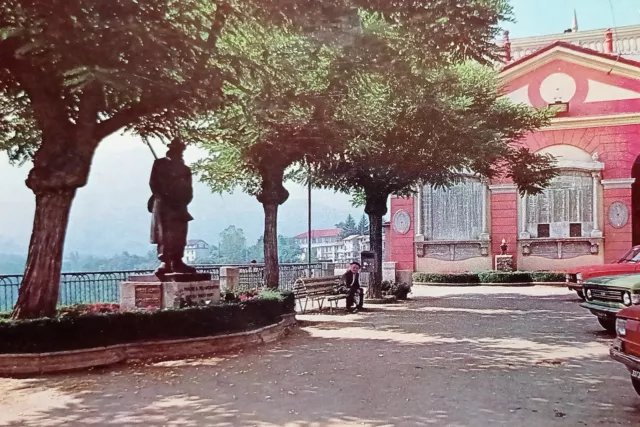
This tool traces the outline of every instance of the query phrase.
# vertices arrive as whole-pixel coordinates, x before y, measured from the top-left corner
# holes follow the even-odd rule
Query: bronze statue
[[[183,154],[186,146],[180,139],[176,138],[169,145],[166,157],[155,160],[150,177],[150,184],[152,195],[148,203],[148,209],[152,214],[151,243],[157,244],[158,257],[161,262],[160,266],[156,269],[155,274],[159,276],[170,273],[195,273],[196,269],[183,263],[184,251],[187,242],[188,222],[193,220],[187,209],[193,197],[191,169],[184,163]]]
[[[501,251],[501,255],[507,255],[508,246],[505,239],[503,239],[500,246]]]

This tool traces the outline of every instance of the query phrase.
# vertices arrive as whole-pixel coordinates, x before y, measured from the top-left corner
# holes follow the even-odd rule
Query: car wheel
[[[582,298],[580,299],[585,300],[585,298],[583,290],[579,289],[581,290],[576,290],[576,292],[579,298]]]
[[[616,332],[615,324],[615,320],[611,319],[605,319],[599,318],[597,319],[600,325],[609,332],[615,334]]]
[[[640,395],[640,379],[635,378],[631,378],[632,383],[633,387],[638,395]]]

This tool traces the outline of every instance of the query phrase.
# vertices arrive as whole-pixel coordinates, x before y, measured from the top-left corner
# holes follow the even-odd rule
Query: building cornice
[[[492,194],[507,194],[516,193],[517,191],[517,186],[514,184],[496,184],[494,185],[489,185],[488,187]]]
[[[628,113],[612,115],[594,116],[575,117],[553,118],[550,125],[544,128],[540,129],[542,131],[551,130],[581,129],[585,128],[604,127],[634,125],[640,124],[640,113]]]
[[[618,75],[640,80],[640,69],[638,66],[612,59],[596,53],[591,54],[559,45],[561,46],[555,46],[528,59],[524,59],[519,63],[515,63],[511,66],[507,66],[500,74],[501,83],[505,84],[518,78],[552,61],[559,59],[592,69],[602,71],[614,75]]]
[[[600,181],[602,185],[605,190],[610,189],[630,189],[635,182],[635,178],[619,178],[617,179],[604,179]]]

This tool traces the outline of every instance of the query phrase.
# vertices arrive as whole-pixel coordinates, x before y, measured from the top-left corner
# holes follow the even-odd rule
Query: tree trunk
[[[371,298],[382,298],[381,281],[382,283],[382,230],[383,226],[382,221],[382,215],[369,214],[370,228],[370,248],[374,255],[374,270],[370,282],[370,288],[369,293]]]
[[[19,291],[19,297],[13,311],[13,319],[19,319],[46,317],[55,315],[59,292],[59,287],[64,243],[68,222],[70,210],[75,193],[75,189],[45,192],[36,195],[36,208],[34,222],[25,272]]]
[[[265,262],[264,273],[265,284],[268,288],[277,289],[279,285],[279,275],[277,218],[278,206],[282,204],[288,199],[289,195],[288,191],[283,187],[285,166],[267,162],[260,170],[260,174],[262,179],[261,190],[257,197],[258,201],[262,204],[265,214],[264,247],[264,260]]]
[[[278,248],[277,221],[278,207],[278,203],[264,203],[263,207],[265,215],[264,242],[264,275],[265,285],[269,288],[277,289],[279,285],[279,271]]]
[[[387,213],[387,201],[389,194],[375,191],[365,191],[365,213],[368,215],[370,224],[370,248],[374,255],[374,267],[368,291],[368,296],[372,298],[382,298],[382,291],[381,287],[382,279],[382,234],[383,230],[382,221],[383,216]]]

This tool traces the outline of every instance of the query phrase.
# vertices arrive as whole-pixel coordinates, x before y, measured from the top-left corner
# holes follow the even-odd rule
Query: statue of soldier
[[[177,137],[169,145],[166,157],[154,161],[150,179],[152,195],[148,203],[148,209],[152,214],[151,243],[157,244],[158,257],[161,262],[160,266],[156,269],[155,274],[159,276],[170,273],[195,273],[196,269],[183,263],[184,251],[187,242],[188,222],[193,220],[187,209],[193,197],[191,169],[184,163],[183,155],[186,145]]]

